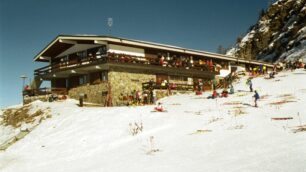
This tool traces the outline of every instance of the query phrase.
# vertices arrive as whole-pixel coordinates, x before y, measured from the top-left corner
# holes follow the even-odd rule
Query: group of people
[[[214,89],[211,95],[206,98],[208,99],[214,99],[219,97],[223,98],[227,98],[229,95],[230,94],[234,94],[234,89],[233,85],[231,85],[229,86],[229,90],[228,92],[228,88],[224,88],[221,93],[218,93],[216,89]]]
[[[306,69],[306,66],[302,59],[297,59],[293,61],[286,61],[278,64],[278,66],[282,66],[284,69],[293,71],[294,70],[299,68],[303,68]]]
[[[117,104],[129,106],[132,105],[139,105],[154,104],[155,102],[156,96],[154,91],[152,90],[147,90],[143,91],[133,90],[130,94],[126,95],[125,95],[122,93],[120,94],[119,99],[120,102]]]
[[[250,67],[249,66],[249,71],[251,74],[251,75],[255,76],[253,75],[266,74],[268,71],[267,66],[263,65],[258,65],[260,66]]]
[[[171,57],[168,53],[167,55],[163,54],[158,54],[157,57],[149,57],[135,56],[123,54],[109,53],[108,60],[119,62],[132,63],[150,64],[155,65],[159,65],[165,67],[186,68],[184,69],[196,68],[194,69],[204,70],[217,71],[219,65],[214,63],[212,60],[196,59],[192,56],[183,56],[171,55]]]
[[[273,71],[272,71],[268,73],[267,71],[267,67],[263,65],[258,66],[253,68],[250,68],[251,75],[262,75],[268,74],[269,78],[274,78],[278,71],[285,69],[289,70],[293,70],[298,68],[302,68],[306,69],[306,64],[303,63],[301,59],[297,59],[296,61],[289,61],[281,63],[274,65]],[[234,94],[234,88],[232,84],[229,85],[229,87],[224,88],[221,93],[217,93],[216,83],[213,81],[211,82],[213,91],[212,94],[207,97],[207,99],[214,99],[219,97],[223,97],[225,98],[229,96],[229,94]],[[257,103],[260,98],[258,91],[253,89],[253,83],[252,81],[253,77],[251,76],[251,77],[247,79],[246,84],[248,87],[250,92],[255,93],[252,95],[254,102],[254,107],[258,107]],[[203,88],[203,84],[202,80],[197,80],[199,81],[195,83],[195,89],[196,95],[198,95],[202,94]],[[155,110],[160,111],[164,110],[164,109],[161,104],[162,103],[158,103],[157,108],[156,106]],[[232,82],[227,82],[230,83]]]
[[[229,92],[227,88],[223,89],[221,93],[218,93],[216,89],[213,90],[212,94],[207,97],[207,99],[214,99],[220,97],[227,98],[229,94],[233,94],[235,93],[233,85],[230,85],[229,88]],[[254,97],[254,106],[257,107],[258,107],[257,102],[258,101],[260,97],[256,89],[254,92],[253,99]],[[251,78],[249,78],[246,83],[249,86],[250,92],[253,92],[253,84]]]

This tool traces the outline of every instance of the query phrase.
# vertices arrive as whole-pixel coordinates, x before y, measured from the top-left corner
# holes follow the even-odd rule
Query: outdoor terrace
[[[67,59],[61,59],[60,61],[56,62],[44,67],[35,70],[34,75],[38,76],[42,76],[47,74],[54,73],[60,71],[77,68],[90,66],[94,65],[110,63],[117,64],[131,64],[135,66],[150,67],[159,67],[175,69],[182,69],[196,71],[203,71],[215,73],[219,73],[217,69],[219,66],[214,65],[211,61],[206,60],[206,61],[199,59],[194,59],[189,57],[177,58],[151,57],[144,57],[121,54],[108,53],[103,56],[89,56],[81,58]]]

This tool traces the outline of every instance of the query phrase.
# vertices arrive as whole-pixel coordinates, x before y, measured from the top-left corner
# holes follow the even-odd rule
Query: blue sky
[[[262,8],[267,8],[270,0],[231,0],[153,0],[66,0],[0,0],[0,107],[21,103],[21,93],[22,81],[19,76],[24,74],[33,80],[33,70],[46,65],[43,63],[33,63],[33,57],[49,43],[53,39],[60,34],[85,34],[108,35],[167,44],[179,46],[194,49],[216,52],[218,45],[222,45],[227,48],[235,43],[237,36],[242,35],[246,32],[250,25],[254,24],[257,20],[259,12]],[[107,27],[107,18],[113,17],[114,24],[110,33]]]

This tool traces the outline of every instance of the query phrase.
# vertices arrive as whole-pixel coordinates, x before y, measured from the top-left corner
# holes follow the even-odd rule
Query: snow
[[[219,76],[218,74],[217,76],[223,78],[229,75],[231,72],[230,70],[221,69],[220,72]]]
[[[267,55],[262,58],[261,59],[261,60],[266,61],[273,61],[273,60],[276,55],[276,53],[274,52],[271,54]]]
[[[306,26],[305,26],[298,31],[298,35],[299,35],[297,39],[299,41],[306,38]]]
[[[294,61],[300,58],[303,59],[304,62],[306,62],[306,40],[303,40],[299,46],[294,47],[290,50],[282,54],[280,58],[281,59],[285,57],[286,57],[287,62],[288,61]]]
[[[246,42],[247,42],[254,37],[254,32],[250,31],[252,32],[249,33],[242,39],[240,44],[242,44],[242,45]]]
[[[160,100],[168,112],[151,112],[154,106],[100,108],[96,107],[78,107],[75,100],[68,100],[64,102],[36,102],[32,104],[32,108],[51,108],[52,118],[45,120],[24,138],[20,140],[6,150],[0,153],[0,172],[30,172],[34,171],[55,172],[83,172],[110,171],[114,172],[125,171],[141,172],[170,171],[180,172],[191,171],[196,172],[211,171],[225,171],[229,172],[240,171],[256,172],[261,171],[306,171],[306,132],[292,133],[292,127],[306,124],[306,112],[305,108],[306,98],[306,70],[297,70],[293,72],[283,72],[278,74],[275,79],[265,79],[261,77],[253,79],[253,85],[262,98],[259,102],[259,109],[247,105],[248,103],[253,104],[252,97],[253,93],[249,92],[244,77],[240,82],[235,84],[235,90],[241,90],[228,98],[206,99],[210,91],[198,97],[193,94],[171,96]],[[130,133],[129,123],[143,123],[144,131],[134,136]],[[284,99],[285,94],[290,94],[292,102],[280,105],[271,105],[271,103]],[[270,120],[274,117],[289,117],[293,117],[293,120],[279,121]],[[246,104],[234,105],[226,104],[241,102]],[[149,140],[153,135],[152,144]],[[237,108],[244,112],[240,114]],[[148,153],[152,149],[157,150]]]
[[[236,44],[235,47],[232,48],[226,52],[226,55],[231,56],[235,56],[235,52],[236,53],[238,48]]]

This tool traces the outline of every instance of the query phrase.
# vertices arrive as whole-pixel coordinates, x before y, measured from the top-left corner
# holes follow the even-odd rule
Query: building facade
[[[272,67],[272,65],[267,63],[256,61],[248,61],[241,59],[218,54],[186,49],[179,47],[135,40],[104,36],[81,36],[59,35],[42,50],[34,59],[34,61],[48,63],[47,66],[34,70],[35,79],[31,86],[34,89],[39,89],[42,81],[51,81],[51,91],[60,94],[65,94],[72,98],[78,99],[80,95],[85,95],[85,101],[101,104],[107,106],[112,105],[116,106],[125,104],[128,99],[138,91],[144,92],[152,89],[148,83],[154,83],[154,88],[160,95],[164,91],[192,91],[199,80],[204,83],[205,89],[209,89],[211,81],[219,77],[225,77],[233,70],[233,66],[238,64],[242,65],[246,68],[260,66]]]

